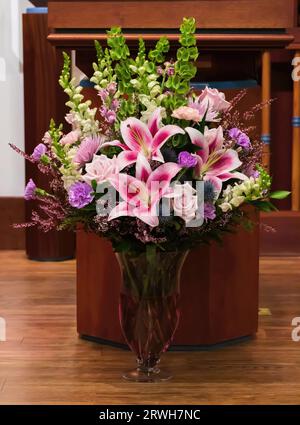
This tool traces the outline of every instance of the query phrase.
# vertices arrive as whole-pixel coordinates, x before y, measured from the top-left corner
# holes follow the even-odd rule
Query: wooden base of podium
[[[194,249],[190,252],[183,267],[181,282],[181,320],[174,339],[173,345],[188,348],[209,346],[256,334],[258,322],[258,286],[259,264],[259,229],[257,225],[253,233],[249,233],[240,228],[236,234],[227,234],[222,246],[215,243]],[[122,346],[125,342],[121,332],[118,316],[118,302],[121,279],[118,264],[109,242],[95,235],[79,230],[77,234],[77,329],[80,336],[116,345]]]

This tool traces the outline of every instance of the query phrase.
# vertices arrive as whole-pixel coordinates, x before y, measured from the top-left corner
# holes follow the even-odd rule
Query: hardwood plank
[[[160,404],[196,403],[225,404],[300,403],[300,373],[299,354],[300,344],[291,340],[291,319],[300,315],[300,257],[271,258],[261,258],[260,271],[261,295],[260,306],[271,309],[272,316],[259,316],[259,330],[255,339],[213,351],[191,352],[169,352],[164,355],[162,363],[174,372],[174,378],[170,382],[153,385],[144,385],[141,394],[141,385],[123,381],[120,376],[121,372],[134,366],[134,358],[130,352],[93,343],[78,339],[76,332],[75,313],[75,260],[59,263],[35,263],[27,260],[23,251],[0,251],[0,315],[7,320],[7,342],[0,342],[0,404],[43,404],[79,403],[88,404],[131,404],[151,403]]]

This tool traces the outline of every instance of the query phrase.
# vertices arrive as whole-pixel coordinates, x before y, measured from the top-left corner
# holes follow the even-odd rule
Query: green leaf
[[[281,190],[277,191],[275,191],[270,194],[270,198],[277,199],[284,199],[288,197],[291,193],[292,192]]]
[[[259,201],[252,201],[248,202],[250,203],[260,210],[260,211],[267,212],[273,211],[277,211],[277,209],[271,202],[267,201],[257,200]]]

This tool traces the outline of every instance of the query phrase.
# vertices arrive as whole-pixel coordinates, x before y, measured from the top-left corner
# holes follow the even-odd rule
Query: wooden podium
[[[257,225],[252,234],[240,228],[235,234],[227,234],[222,245],[212,243],[210,247],[204,246],[194,249],[190,252],[183,267],[181,279],[181,319],[172,345],[177,348],[199,348],[256,334],[258,322],[258,280],[259,266],[258,262],[259,238],[259,226]],[[80,336],[102,342],[116,344],[125,344],[121,331],[118,316],[118,305],[121,277],[118,264],[109,242],[95,235],[79,230],[77,236],[77,329]],[[253,220],[258,222],[258,216],[253,210],[252,215]]]
[[[105,30],[113,25],[123,27],[126,38],[134,54],[140,35],[145,39],[147,47],[151,46],[163,35],[167,35],[174,50],[178,43],[178,26],[184,16],[195,16],[199,30],[196,35],[199,51],[197,82],[256,81],[254,98],[259,102],[270,94],[270,49],[284,47],[293,40],[293,35],[287,33],[286,29],[294,26],[296,17],[296,1],[292,0],[198,0],[150,0],[138,1],[96,0],[92,1],[50,0],[48,17],[49,41],[55,47],[56,57],[60,58],[63,50],[76,50],[76,65],[90,78],[92,71],[90,64],[95,58],[93,44],[94,38],[104,45],[106,40]],[[211,345],[255,334],[257,327],[258,303],[258,257],[259,253],[258,228],[252,234],[241,231],[225,238],[223,248],[213,244],[209,247],[195,249],[189,255],[182,273],[182,314],[180,324],[173,345],[183,347],[195,347]],[[77,241],[77,313],[78,333],[84,337],[117,344],[124,344],[118,321],[118,297],[120,282],[120,273],[109,243],[93,235],[79,231]],[[269,162],[269,140],[270,114],[269,110],[262,116],[262,129],[266,146],[266,157]],[[58,86],[56,98],[62,100],[62,95]]]

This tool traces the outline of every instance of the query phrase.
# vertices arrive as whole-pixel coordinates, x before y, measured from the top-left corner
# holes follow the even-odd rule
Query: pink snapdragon
[[[73,130],[61,138],[60,143],[63,145],[72,144],[76,143],[79,139],[81,135],[81,131],[79,129]]]

